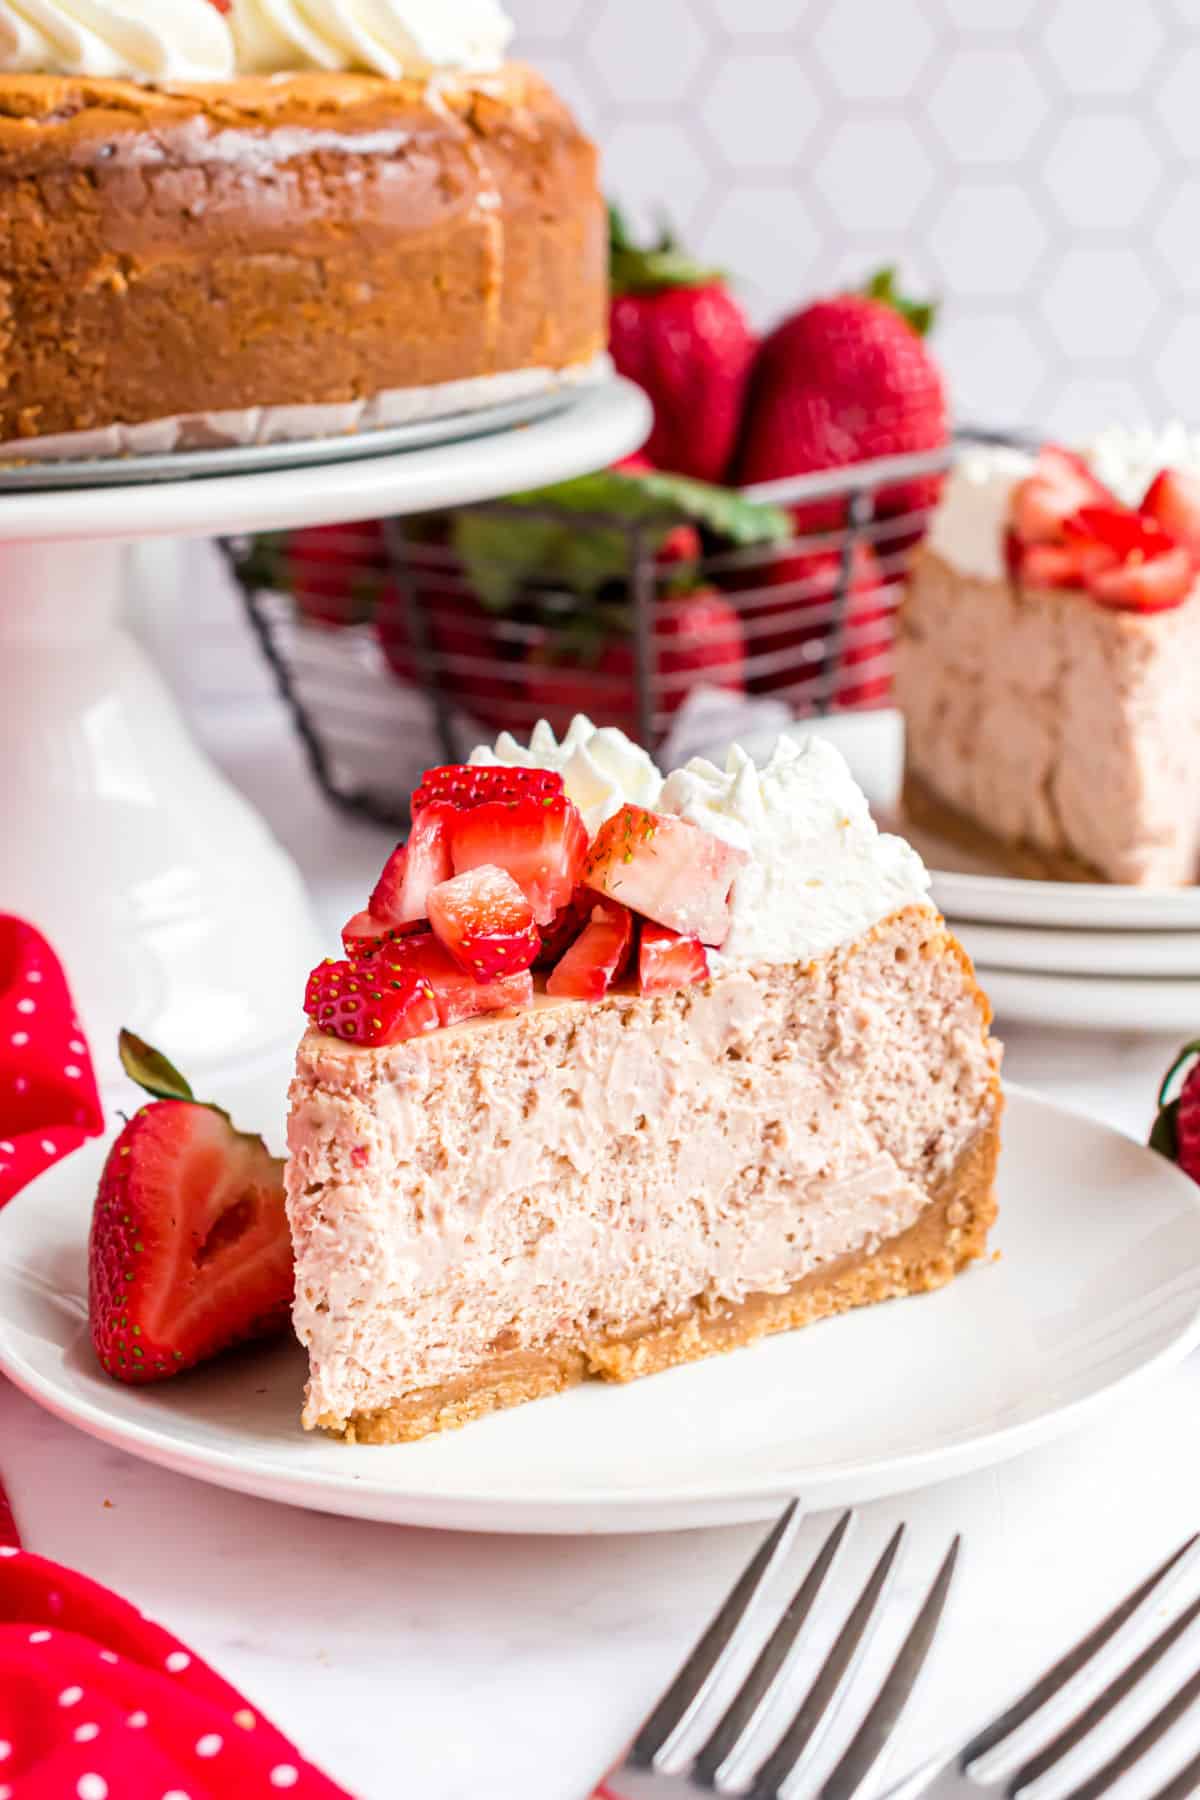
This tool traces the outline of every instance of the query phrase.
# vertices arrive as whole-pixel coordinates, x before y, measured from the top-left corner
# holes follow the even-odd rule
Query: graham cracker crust
[[[902,814],[909,823],[998,866],[1007,873],[1028,879],[1109,884],[1110,878],[1088,862],[1069,853],[1048,851],[1022,840],[1010,841],[994,835],[943,800],[919,775],[906,768],[901,799]]]
[[[564,1345],[538,1353],[507,1353],[459,1380],[401,1395],[384,1407],[354,1414],[346,1422],[324,1415],[319,1427],[352,1443],[395,1444],[460,1427],[489,1413],[559,1392],[589,1378],[624,1383],[712,1355],[751,1345],[767,1335],[793,1330],[846,1310],[942,1287],[986,1252],[987,1234],[997,1214],[994,1186],[999,1147],[1000,1097],[997,1084],[995,1116],[931,1192],[930,1203],[915,1224],[871,1253],[852,1253],[802,1279],[784,1294],[757,1293],[734,1305],[697,1299],[682,1316],[620,1335]]]

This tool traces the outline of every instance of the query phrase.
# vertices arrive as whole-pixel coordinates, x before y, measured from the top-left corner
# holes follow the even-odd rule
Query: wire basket
[[[324,793],[340,807],[379,822],[406,825],[408,795],[431,758],[455,762],[504,729],[525,737],[541,717],[561,732],[576,712],[619,727],[653,750],[661,746],[687,697],[701,685],[782,702],[797,719],[889,703],[895,618],[907,568],[953,453],[948,449],[795,478],[751,490],[751,496],[789,509],[797,527],[790,542],[741,548],[705,544],[687,594],[677,592],[678,571],[666,551],[678,513],[636,523],[613,516],[520,505],[521,519],[620,536],[622,633],[599,648],[587,645],[584,610],[576,594],[540,586],[535,602],[498,615],[481,605],[452,542],[454,517],[513,518],[516,502],[498,502],[435,516],[377,522],[322,532],[320,555],[289,556],[297,536],[226,540],[225,547],[253,626]]]

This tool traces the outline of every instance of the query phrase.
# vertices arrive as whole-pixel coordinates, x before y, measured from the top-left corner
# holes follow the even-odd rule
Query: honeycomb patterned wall
[[[698,252],[739,275],[741,295],[763,323],[807,296],[856,279],[885,260],[899,260],[912,285],[940,292],[945,307],[937,336],[961,420],[1079,435],[1112,421],[1200,420],[1200,0],[506,0],[518,26],[518,50],[555,80],[604,148],[608,189],[646,224],[664,204]]]

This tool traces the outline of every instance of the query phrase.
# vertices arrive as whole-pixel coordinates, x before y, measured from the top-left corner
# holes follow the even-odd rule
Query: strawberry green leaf
[[[877,271],[868,281],[863,291],[866,296],[889,305],[903,317],[920,336],[927,336],[931,331],[938,315],[938,303],[933,301],[916,302],[903,295],[897,286],[897,272],[895,266],[887,266]]]
[[[1178,1099],[1159,1109],[1148,1140],[1149,1147],[1157,1151],[1172,1161],[1178,1161],[1177,1117],[1178,1109]]]
[[[753,502],[733,491],[666,473],[630,473],[608,470],[512,497],[504,513],[459,513],[454,523],[454,547],[482,604],[494,612],[505,612],[531,583],[558,586],[583,599],[591,599],[604,585],[625,581],[633,548],[630,527],[643,524],[654,543],[683,518],[738,546],[786,541],[791,535],[791,521],[783,510]],[[568,517],[519,516],[521,508],[552,508],[558,514],[591,514],[615,520],[612,527],[589,520],[578,524]]]
[[[163,1055],[129,1030],[123,1028],[119,1035],[119,1056],[126,1074],[136,1083],[156,1098],[194,1101],[195,1097],[189,1083]]]
[[[623,215],[615,206],[609,206],[610,249],[610,280],[613,294],[652,293],[674,288],[696,288],[724,282],[725,277],[721,271],[701,265],[680,249],[669,226],[664,225],[658,242],[648,246],[638,246]]]

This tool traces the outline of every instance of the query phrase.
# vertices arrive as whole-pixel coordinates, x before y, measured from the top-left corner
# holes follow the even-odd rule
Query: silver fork
[[[1128,1662],[1118,1656],[1119,1643],[1163,1596],[1200,1541],[1199,1533],[1190,1538],[1023,1695],[957,1752],[939,1757],[890,1790],[884,1799],[983,1800],[986,1793],[1011,1799],[1062,1764],[1067,1756],[1098,1739],[1095,1735],[1200,1617],[1199,1595]],[[1200,1699],[1199,1667],[1166,1702],[1105,1761],[1060,1796],[1060,1800],[1097,1800],[1140,1764]],[[1063,1727],[1036,1729],[1038,1714],[1078,1679],[1081,1688],[1087,1675],[1100,1680],[1112,1669],[1108,1682]],[[1150,1800],[1181,1800],[1200,1789],[1200,1754],[1195,1755],[1150,1796]],[[1000,1776],[993,1772],[1009,1746],[1009,1765]]]
[[[897,1565],[905,1532],[902,1524],[889,1540],[800,1705],[779,1740],[763,1754],[765,1717],[784,1684],[791,1656],[846,1537],[853,1515],[847,1511],[834,1526],[743,1682],[682,1772],[663,1770],[662,1761],[679,1744],[709,1697],[716,1693],[731,1657],[743,1642],[755,1602],[792,1547],[802,1518],[798,1501],[792,1501],[752,1559],[621,1761],[595,1792],[592,1800],[679,1800],[716,1787],[720,1770],[735,1754],[756,1756],[746,1800],[779,1800],[781,1787],[810,1759],[849,1692]],[[876,1769],[928,1657],[950,1590],[961,1543],[956,1536],[868,1712],[837,1765],[818,1790],[822,1800],[852,1800]]]

